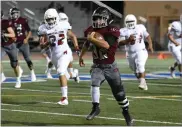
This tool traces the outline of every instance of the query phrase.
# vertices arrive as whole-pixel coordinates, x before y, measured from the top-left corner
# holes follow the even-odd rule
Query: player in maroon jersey
[[[87,38],[87,41],[85,42],[80,55],[79,62],[80,66],[84,66],[83,56],[89,47],[92,47],[93,64],[91,70],[91,89],[92,103],[93,105],[92,110],[88,116],[85,119],[90,120],[100,113],[100,108],[99,104],[100,96],[100,86],[106,79],[109,84],[111,88],[113,95],[118,103],[121,107],[123,111],[124,112],[122,112],[128,126],[133,125],[133,120],[130,115],[128,110],[129,108],[129,103],[126,97],[122,82],[121,83],[119,68],[118,70],[117,65],[115,61],[115,53],[117,49],[118,45],[118,38],[120,35],[119,28],[110,25],[113,21],[112,16],[109,10],[103,7],[99,7],[93,12],[92,19],[92,26],[86,29],[84,33]],[[101,40],[96,38],[95,37],[95,32],[99,33],[100,34],[105,38]]]
[[[16,88],[20,88],[21,86],[21,79],[20,81],[21,75],[22,73],[18,64],[17,53],[18,51],[14,42],[15,40],[15,33],[13,29],[9,24],[8,20],[2,18],[4,17],[3,12],[1,12],[1,59],[3,58],[2,54],[7,54],[10,60],[11,67],[14,69],[15,74],[17,78],[17,81],[15,86]],[[1,80],[1,83],[6,79],[3,72],[2,71],[0,76]]]
[[[22,54],[31,72],[31,80],[34,81],[36,80],[36,78],[33,67],[33,64],[30,58],[30,50],[28,41],[31,35],[31,31],[29,26],[28,23],[27,19],[20,17],[20,10],[17,8],[11,8],[9,12],[10,17],[9,24],[12,25],[13,28],[15,32],[17,40],[16,41],[16,45],[18,49]]]

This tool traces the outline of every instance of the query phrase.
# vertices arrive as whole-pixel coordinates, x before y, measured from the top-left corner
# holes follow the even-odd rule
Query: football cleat
[[[177,77],[175,75],[175,68],[174,68],[170,66],[169,68],[172,79],[173,78]]]
[[[133,126],[134,124],[134,119],[132,119],[129,113],[130,112],[122,112],[123,115],[125,119],[127,126]]]
[[[86,118],[87,120],[91,120],[95,118],[94,117],[98,115],[100,112],[100,108],[98,107],[93,108],[95,107],[93,107],[91,112]]]
[[[21,80],[17,80],[16,83],[15,88],[21,88]]]
[[[68,99],[66,97],[62,97],[60,101],[56,103],[58,103],[60,105],[68,105]]]
[[[36,77],[34,72],[35,71],[31,70],[31,81],[36,81]]]

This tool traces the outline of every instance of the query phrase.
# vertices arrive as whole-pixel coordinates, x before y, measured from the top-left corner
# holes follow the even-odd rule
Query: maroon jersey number
[[[63,43],[63,41],[61,41],[65,38],[64,34],[59,34],[59,37],[62,38],[58,40],[58,45],[62,45]],[[49,39],[50,43],[54,43],[56,40],[56,36],[55,35],[51,35],[50,37],[49,35]]]

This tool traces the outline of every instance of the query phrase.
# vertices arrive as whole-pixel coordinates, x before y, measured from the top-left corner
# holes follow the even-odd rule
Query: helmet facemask
[[[108,18],[107,17],[99,16],[93,16],[92,19],[92,24],[93,28],[101,28],[109,26],[108,25]]]
[[[13,11],[11,14],[11,18],[14,19],[16,19],[20,17],[20,12],[18,11]]]
[[[53,28],[56,24],[56,17],[54,18],[49,18],[45,19],[47,24],[49,25],[49,27]]]
[[[128,29],[134,29],[136,25],[136,21],[134,20],[130,20],[132,21],[126,21],[126,23],[125,24]]]

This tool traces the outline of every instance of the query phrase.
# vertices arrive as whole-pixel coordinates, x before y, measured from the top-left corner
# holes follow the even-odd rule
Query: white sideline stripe
[[[6,105],[17,106],[21,106],[19,105],[13,104],[9,104],[1,103],[1,105]]]
[[[182,85],[175,85],[163,84],[150,83],[147,83],[148,86],[178,86],[182,87]],[[137,82],[132,82],[132,84],[140,84]],[[124,83],[124,84],[128,84],[126,83],[128,82]]]
[[[58,104],[55,102],[40,102],[38,103],[50,104]]]
[[[86,115],[82,115],[72,114],[58,113],[48,112],[34,111],[21,110],[7,109],[2,109],[0,110],[7,111],[17,112],[28,113],[42,114],[53,115],[67,116],[82,117],[86,117]],[[167,122],[165,121],[157,121],[143,120],[134,119],[134,121],[148,123],[154,123],[169,124],[182,125],[182,123]],[[104,119],[111,120],[124,120],[124,119],[112,117],[108,117],[96,116],[96,118]]]
[[[174,101],[178,101],[182,102],[182,100],[180,99],[169,99],[163,98],[149,97],[132,97],[130,98],[137,99],[147,99],[160,100],[165,100]]]
[[[5,63],[10,63],[10,61],[8,60],[3,60],[0,62]],[[22,60],[17,61],[20,63],[26,63],[26,61]],[[33,60],[34,62],[39,62],[41,60]],[[38,63],[36,63],[36,64],[37,64]],[[42,64],[42,63],[41,62],[41,64]]]
[[[74,99],[71,101],[80,102],[89,102],[89,103],[93,101],[87,100],[82,100]]]
[[[113,98],[108,98],[106,99],[115,101],[115,99]],[[128,98],[128,101],[132,101],[134,100],[129,100]]]
[[[27,89],[23,89],[9,88],[2,88],[0,89],[13,90],[27,91],[40,92],[46,93],[44,92],[53,93],[61,93],[58,91],[51,91],[41,90]],[[153,96],[149,97],[150,96],[144,97],[146,96],[142,97],[141,96],[139,97],[132,96],[128,96],[126,97],[131,98],[138,99],[136,98],[143,99],[151,99],[162,100],[177,101],[182,101],[182,100],[178,99],[171,99],[161,98],[151,97]],[[88,93],[80,93],[74,92],[70,92],[68,93],[83,95],[91,95]],[[114,97],[112,95],[102,94],[99,95],[103,96]],[[182,97],[182,96],[175,95],[171,95],[171,97],[180,97],[178,98]]]

